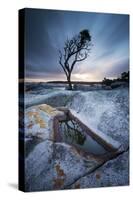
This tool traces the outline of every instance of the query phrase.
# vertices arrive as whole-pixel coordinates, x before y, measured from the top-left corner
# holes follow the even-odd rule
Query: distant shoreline
[[[72,84],[87,84],[85,85],[90,84],[100,84],[103,82],[101,81],[97,82],[93,82],[79,81],[71,81]],[[68,82],[66,81],[49,81],[45,83],[51,83],[64,84],[68,84]]]
[[[41,81],[40,82],[36,82],[30,81],[32,82],[29,81],[24,82],[26,83],[30,83],[35,84],[33,83],[38,84],[68,84],[68,82],[66,81],[49,81],[45,82]],[[102,84],[102,81],[95,82],[97,81],[92,82],[80,81],[73,81],[70,83],[75,84],[82,84],[86,85],[95,84]],[[22,82],[21,80],[20,82]]]

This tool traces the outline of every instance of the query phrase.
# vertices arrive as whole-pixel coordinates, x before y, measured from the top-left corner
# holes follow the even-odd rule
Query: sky
[[[54,10],[32,9],[26,9],[25,12],[25,75],[27,81],[42,81],[63,80],[67,80],[63,70],[59,64],[59,48],[61,51],[64,47],[64,44],[67,38],[71,39],[73,36],[78,34],[81,30],[88,29],[92,38],[92,44],[91,51],[88,58],[82,62],[78,62],[75,66],[72,75],[72,81],[98,81],[103,80],[104,77],[109,78],[114,78],[120,76],[121,73],[129,70],[129,16],[120,14],[108,14],[102,13],[82,12],[62,11]]]

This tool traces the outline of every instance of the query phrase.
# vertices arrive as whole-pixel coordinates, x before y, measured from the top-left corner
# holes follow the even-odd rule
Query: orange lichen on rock
[[[60,189],[64,184],[64,179],[56,178],[58,179],[54,179],[54,189]]]
[[[34,112],[30,111],[26,114],[30,117],[34,117],[39,114],[37,113],[39,112]]]
[[[56,189],[60,189],[64,184],[65,178],[66,176],[63,170],[63,168],[62,170],[59,164],[57,164],[56,163],[55,168],[57,174],[57,178],[54,179],[54,188]]]
[[[40,105],[39,108],[41,110],[47,113],[47,114],[54,115],[56,112],[55,108],[53,108],[50,106],[46,104],[42,104],[44,105]]]
[[[40,128],[45,128],[46,126],[45,122],[44,121],[41,117],[40,119],[40,116],[36,116],[35,118],[35,122],[40,125]]]
[[[80,184],[78,183],[75,184],[75,189],[79,189],[80,188]]]
[[[31,112],[31,111],[27,113],[29,117],[34,117],[35,121],[35,123],[39,124],[40,126],[40,128],[45,128],[46,126],[45,122],[44,121],[40,116],[38,112]],[[30,127],[28,128],[31,128],[31,124],[29,125]]]
[[[59,167],[61,166],[57,164],[55,167],[56,169],[57,175],[61,177],[63,176],[64,178],[65,174],[64,171],[62,171],[64,170]]]

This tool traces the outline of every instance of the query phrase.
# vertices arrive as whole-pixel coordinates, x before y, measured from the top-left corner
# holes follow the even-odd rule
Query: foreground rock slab
[[[121,144],[121,149],[122,151],[127,149],[129,145],[129,92],[128,88],[118,88],[120,89],[108,90],[110,91],[104,90],[84,92],[83,92],[76,94],[72,100],[68,103],[67,107],[75,112],[76,116],[91,128],[97,132],[101,132],[105,135],[110,137]]]
[[[25,115],[25,127],[26,133],[25,138],[27,139],[25,145],[26,160],[25,161],[25,169],[26,191],[54,190],[59,189],[63,189],[75,182],[78,179],[85,175],[84,174],[88,173],[92,171],[104,162],[104,160],[96,157],[92,155],[86,154],[81,150],[77,150],[74,146],[61,142],[55,141],[55,134],[54,136],[55,130],[54,119],[66,120],[66,110],[61,109],[60,111],[45,104],[41,104],[43,105],[33,106],[27,109]]]
[[[99,187],[105,186],[126,185],[128,184],[128,151],[111,160],[106,162],[102,157],[95,156],[92,154],[86,153],[82,150],[77,148],[74,146],[61,141],[55,140],[55,117],[57,120],[66,120],[67,114],[67,109],[57,109],[45,104],[42,104],[37,106],[33,106],[26,109],[25,116],[25,140],[26,138],[25,147],[26,154],[25,163],[25,179],[26,183],[25,190],[28,191],[58,190],[59,189],[76,188]]]
[[[70,186],[69,189],[79,188],[103,187],[112,186],[121,186],[128,185],[129,183],[129,152],[126,152],[120,155],[116,158],[107,162],[102,166],[94,172],[88,175],[83,177]]]
[[[75,182],[77,179],[81,178],[85,174],[90,172],[96,168],[103,163],[103,160],[99,160],[92,156],[87,155],[85,157],[73,147],[64,143],[53,143],[52,141],[46,140],[45,141],[37,145],[34,149],[29,155],[26,159],[25,164],[25,169],[26,191],[52,190],[63,189]]]

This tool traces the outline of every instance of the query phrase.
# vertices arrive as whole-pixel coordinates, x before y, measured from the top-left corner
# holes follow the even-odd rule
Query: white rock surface
[[[29,155],[26,159],[25,163],[25,167],[26,191],[32,191],[51,190],[62,189],[70,185],[85,174],[91,171],[101,164],[103,162],[102,160],[98,160],[95,158],[89,155],[85,157],[81,155],[80,154],[75,148],[69,145],[62,143],[53,143],[52,141],[46,140],[45,141],[37,145],[34,149]]]
[[[45,140],[45,141],[39,144],[34,148],[33,152],[29,154],[25,161],[25,190],[28,191],[33,191],[48,190],[52,189],[53,173],[53,144],[51,141],[47,140]]]
[[[83,177],[77,181],[72,185],[68,188],[83,188],[98,187],[117,186],[129,185],[129,152],[126,152],[120,155],[116,158],[107,162],[94,172],[88,175]]]
[[[37,92],[33,94],[31,93],[26,93],[25,98],[25,106],[28,107],[35,105],[43,104],[47,104],[53,106],[53,107],[64,106],[70,101],[73,96],[73,95],[77,93],[76,91],[59,90],[45,90],[47,91],[43,90],[45,91],[41,94],[38,94]]]
[[[42,103],[46,103],[54,107],[65,106],[72,110],[79,118],[85,122],[87,126],[94,130],[99,134],[106,138],[106,139],[111,137],[110,142],[114,141],[114,145],[118,146],[118,143],[122,144],[121,150],[127,149],[129,142],[129,94],[128,87],[124,87],[126,88],[122,88],[111,90],[103,90],[83,92],[81,91],[62,91],[50,90],[46,90],[43,95],[27,93],[25,100],[26,106],[36,105]],[[35,129],[39,128],[35,126]]]
[[[128,102],[129,96],[127,87],[113,90],[105,91],[100,90],[98,91],[82,92],[64,91],[49,93],[38,96],[34,99],[33,94],[28,94],[26,100],[27,106],[36,105],[39,106],[33,106],[26,109],[25,118],[25,128],[26,138],[30,138],[35,137],[40,138],[42,142],[36,144],[27,156],[25,162],[26,191],[33,191],[48,190],[68,188],[80,188],[105,186],[124,185],[128,185],[128,177],[129,173],[128,168],[128,152],[125,153],[114,159],[109,161],[90,175],[88,174],[94,170],[102,164],[103,160],[97,159],[89,155],[85,156],[70,145],[62,143],[53,143],[53,118],[59,115],[63,117],[64,113],[45,104],[40,106],[39,104],[44,102],[46,103],[50,102],[51,106],[55,103],[55,107],[64,105],[70,109],[88,126],[94,130],[101,136],[118,147],[121,145],[121,150],[127,150],[129,143],[129,104]]]
[[[75,95],[73,99],[67,105],[73,112],[76,115],[87,124],[90,128],[94,130],[101,135],[103,133],[104,138],[106,136],[105,135],[110,137],[114,140],[121,144],[121,150],[127,149],[129,142],[129,95],[128,88],[119,88],[121,89],[116,89],[108,91],[104,90],[86,92],[82,92]]]

